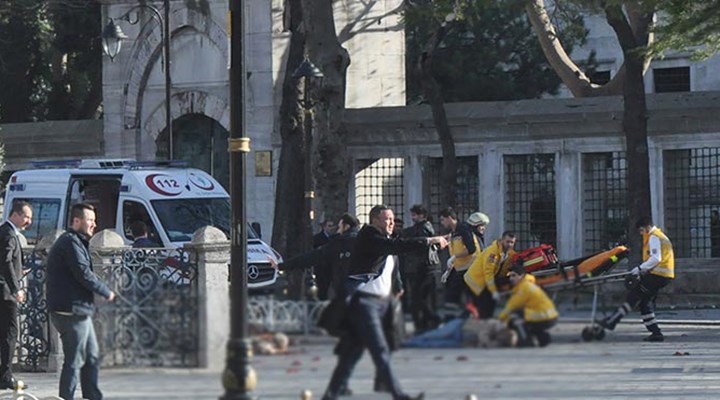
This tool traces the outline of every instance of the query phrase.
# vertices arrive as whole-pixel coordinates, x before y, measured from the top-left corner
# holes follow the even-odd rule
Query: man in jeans
[[[100,400],[104,397],[98,387],[99,357],[99,348],[93,325],[92,316],[94,312],[94,293],[102,296],[110,301],[114,300],[115,294],[95,275],[87,244],[95,229],[95,210],[92,205],[80,203],[73,206],[71,210],[71,227],[59,237],[50,250],[47,262],[47,298],[52,323],[60,334],[64,356],[64,361],[60,378],[59,397],[68,400],[73,400],[79,377],[83,399]]]

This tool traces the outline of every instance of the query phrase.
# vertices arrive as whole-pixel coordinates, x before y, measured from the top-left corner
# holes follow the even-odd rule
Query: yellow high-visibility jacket
[[[643,235],[643,261],[650,259],[649,240],[651,236],[655,236],[660,239],[661,247],[661,259],[659,264],[650,270],[650,274],[673,279],[675,278],[674,267],[674,253],[671,242],[665,234],[660,230],[662,229],[656,227],[648,234]]]
[[[457,232],[451,236],[449,244],[449,252],[451,256],[456,256],[452,267],[457,271],[466,271],[477,258],[477,255],[480,254],[480,247],[476,236],[470,232],[468,232],[473,241],[474,247],[474,251],[464,256],[458,256],[458,255],[469,251],[463,240],[462,233]],[[458,225],[458,232],[462,229],[469,229],[469,227]]]
[[[541,322],[556,319],[559,315],[554,304],[547,294],[536,284],[533,276],[527,273],[520,283],[513,287],[511,296],[504,309],[499,315],[499,319],[503,321],[507,321],[513,312],[522,310],[524,320],[528,322]]]
[[[464,276],[465,282],[474,294],[479,295],[486,287],[492,294],[497,291],[495,280],[495,276],[504,276],[507,272],[510,266],[510,261],[515,253],[514,249],[509,251],[504,261],[503,258],[503,250],[500,240],[496,240],[480,254],[467,271]]]

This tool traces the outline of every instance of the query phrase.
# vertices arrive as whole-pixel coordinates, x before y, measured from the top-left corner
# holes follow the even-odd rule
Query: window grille
[[[690,92],[690,71],[689,67],[678,67],[676,68],[659,68],[653,69],[654,83],[656,93],[677,92]]]
[[[370,209],[375,205],[383,204],[392,208],[396,217],[403,219],[405,207],[404,202],[404,187],[403,183],[404,173],[404,158],[384,158],[373,160],[361,160],[357,162],[361,167],[355,175],[355,195],[356,213],[361,223],[367,223]]]
[[[518,234],[516,249],[524,249],[535,246],[541,243],[556,245],[557,230],[556,226],[555,167],[555,154],[538,154],[534,155],[504,155],[505,171],[505,228]]]
[[[713,211],[720,211],[720,147],[683,150],[668,150],[664,152],[665,206],[665,231],[673,244],[676,257],[695,258],[720,257],[720,221],[712,221]]]
[[[456,205],[444,204],[441,181],[443,158],[431,158],[429,161],[428,170],[430,174],[430,200],[428,210],[432,220],[437,225],[439,219],[438,215],[440,211],[451,205],[456,212],[460,221],[466,220],[469,215],[478,210],[479,205],[478,194],[479,187],[478,164],[477,156],[468,156],[464,157],[457,157],[457,180]]]
[[[626,243],[626,232],[628,224],[627,195],[627,164],[624,152],[609,152],[607,153],[599,153],[583,154],[583,202],[583,209],[584,253],[589,254],[610,248],[620,243]]]

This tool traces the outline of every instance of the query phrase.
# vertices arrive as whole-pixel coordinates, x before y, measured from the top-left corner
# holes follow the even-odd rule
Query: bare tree
[[[576,97],[583,97],[622,94],[624,108],[622,125],[626,143],[627,172],[627,200],[629,215],[628,230],[631,247],[635,249],[641,248],[640,238],[634,227],[634,222],[640,217],[651,213],[647,132],[647,110],[643,75],[650,61],[647,50],[652,41],[651,27],[655,10],[639,1],[604,2],[599,6],[607,21],[614,31],[623,53],[624,61],[622,67],[611,81],[602,86],[591,83],[589,79],[567,54],[562,45],[546,9],[544,0],[531,0],[525,8],[548,60],[565,84]],[[637,261],[641,256],[640,252],[632,252],[633,261]],[[575,0],[576,3],[582,4],[581,0]]]

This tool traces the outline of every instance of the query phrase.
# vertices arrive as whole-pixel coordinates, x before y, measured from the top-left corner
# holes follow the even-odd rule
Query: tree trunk
[[[298,179],[298,171],[304,171],[305,160],[303,152],[303,139],[302,114],[299,105],[299,81],[291,75],[303,60],[305,44],[305,34],[302,29],[302,11],[299,0],[287,0],[285,13],[289,17],[287,29],[291,32],[283,86],[283,93],[280,108],[280,123],[281,147],[276,192],[272,238],[272,246],[287,258],[306,252],[305,243],[302,239],[309,234],[306,230],[307,223],[301,223],[308,217],[304,211],[304,184],[302,179]],[[295,299],[299,298],[304,282],[304,272],[288,273],[288,296]]]
[[[304,25],[307,36],[306,48],[308,57],[324,74],[322,85],[314,84],[311,90],[312,98],[318,101],[315,107],[315,125],[313,135],[313,149],[312,169],[314,173],[316,218],[320,220],[335,219],[348,210],[349,184],[353,177],[352,160],[347,150],[347,131],[343,121],[345,108],[346,74],[350,61],[349,52],[340,44],[336,32],[332,0],[302,0]]]
[[[575,97],[585,97],[615,95],[620,94],[625,76],[625,66],[623,65],[607,84],[601,86],[592,83],[579,66],[568,55],[559,39],[555,28],[546,10],[544,0],[531,0],[526,6],[526,11],[533,30],[538,38],[539,42],[548,61],[563,82]]]
[[[652,215],[650,186],[649,181],[649,161],[647,135],[647,109],[643,75],[646,62],[644,52],[650,39],[649,29],[652,19],[652,13],[637,13],[638,8],[634,8],[635,12],[629,13],[631,21],[628,20],[620,5],[606,7],[606,15],[608,22],[615,32],[622,49],[625,60],[626,77],[623,87],[623,101],[624,109],[622,125],[626,140],[627,176],[628,196],[627,200],[629,216],[628,225],[628,238],[631,249],[642,249],[642,241],[634,225],[639,217]],[[636,250],[631,253],[630,262],[636,264],[642,260],[641,251]]]
[[[435,128],[441,145],[443,160],[441,175],[441,189],[442,195],[441,202],[442,206],[456,207],[457,181],[457,163],[454,140],[448,122],[440,85],[432,74],[432,66],[434,53],[442,39],[445,29],[439,26],[425,50],[419,57],[418,66],[419,79],[423,93],[431,108]]]

